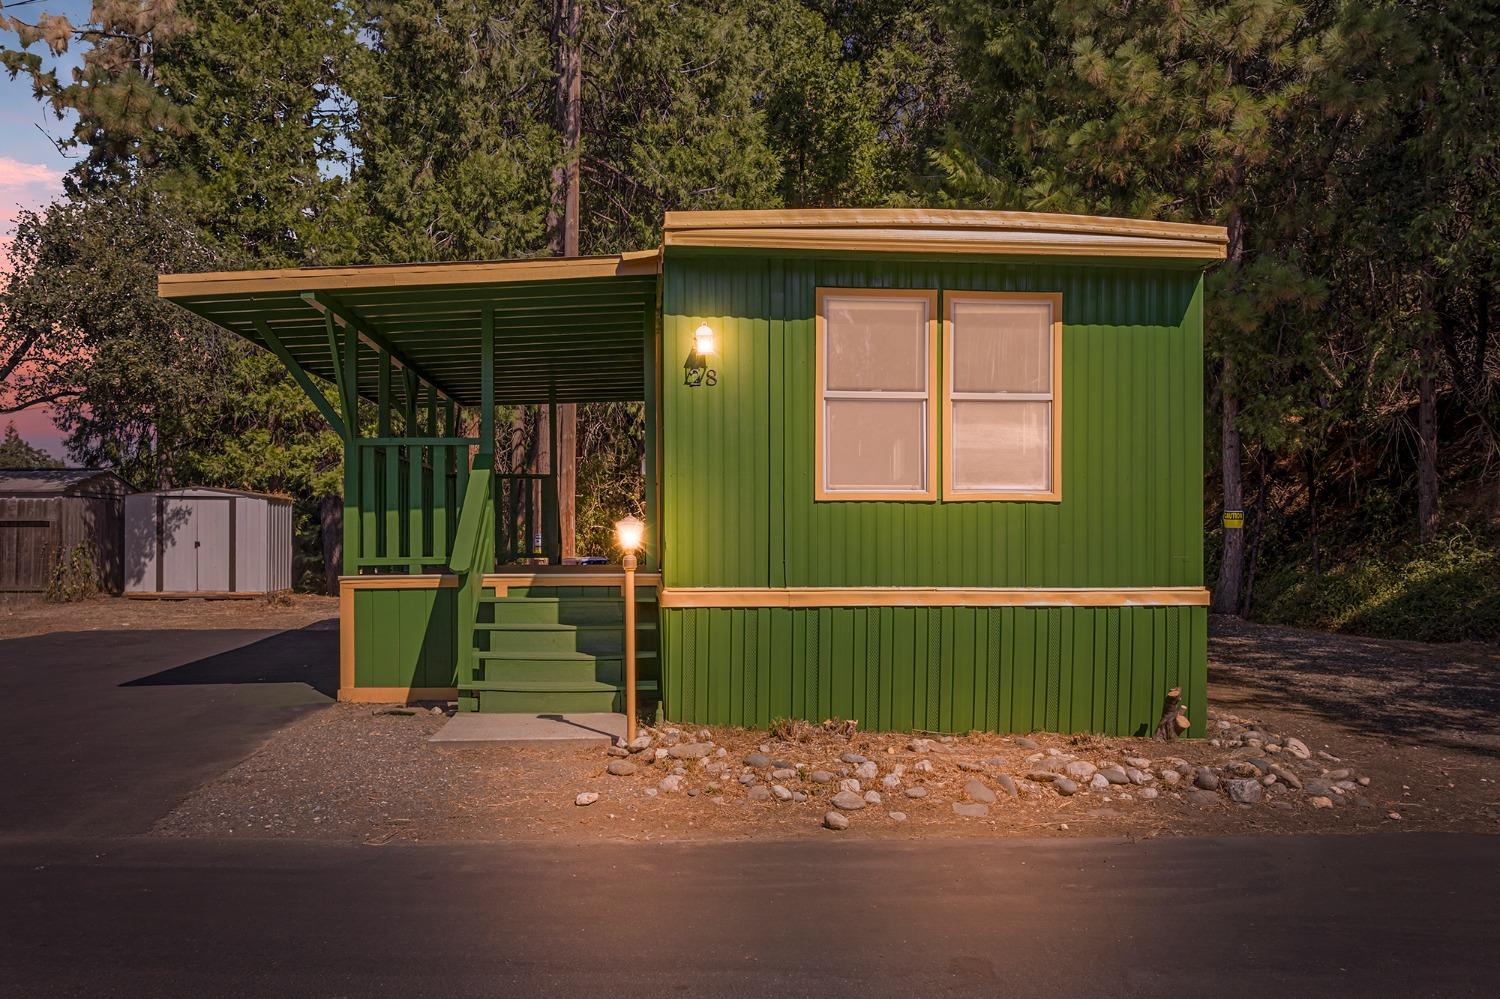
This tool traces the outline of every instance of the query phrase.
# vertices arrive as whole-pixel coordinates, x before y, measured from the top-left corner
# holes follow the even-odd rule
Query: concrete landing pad
[[[608,745],[617,740],[623,740],[626,728],[624,714],[610,713],[544,714],[540,715],[500,713],[458,712],[428,741],[447,743],[472,742],[549,746],[578,745]]]

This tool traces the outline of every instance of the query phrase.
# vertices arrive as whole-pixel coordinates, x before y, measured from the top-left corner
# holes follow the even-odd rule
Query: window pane
[[[825,439],[826,488],[830,490],[904,490],[921,491],[925,489],[925,403],[920,401],[841,400],[826,401]]]
[[[1051,307],[1049,303],[982,301],[958,301],[953,304],[953,392],[1051,392]]]
[[[826,312],[826,389],[833,390],[925,391],[926,387],[926,337],[927,301],[875,297],[826,297],[824,301]]]
[[[1050,486],[1051,442],[1051,402],[1025,402],[955,401],[953,405],[953,482],[956,489],[983,491],[1047,491]]]

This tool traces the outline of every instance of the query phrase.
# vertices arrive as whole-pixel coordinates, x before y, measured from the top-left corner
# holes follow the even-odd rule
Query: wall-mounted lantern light
[[[637,724],[636,655],[636,598],[634,577],[637,565],[636,552],[643,543],[645,524],[632,514],[615,523],[618,544],[623,553],[622,563],[623,573],[624,625],[626,742],[633,742],[636,737]]]
[[[711,326],[705,322],[697,327],[694,334],[694,345],[695,351],[699,356],[704,357],[714,352],[715,342],[715,334]]]

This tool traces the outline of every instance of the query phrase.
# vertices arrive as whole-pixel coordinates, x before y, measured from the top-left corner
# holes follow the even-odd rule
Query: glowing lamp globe
[[[705,321],[696,330],[694,336],[695,352],[700,355],[706,355],[714,352],[715,340],[715,335],[713,330]]]
[[[632,515],[618,521],[615,525],[617,536],[617,542],[621,550],[631,554],[640,548],[643,540],[645,525],[642,521]]]

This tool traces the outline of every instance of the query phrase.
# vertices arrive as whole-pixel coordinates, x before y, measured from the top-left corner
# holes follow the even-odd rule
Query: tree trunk
[[[563,143],[563,162],[553,173],[552,203],[548,218],[550,251],[556,256],[576,256],[579,252],[579,151],[581,132],[581,0],[554,0],[553,36],[556,56],[556,120]],[[559,536],[560,554],[564,562],[576,558],[576,406],[570,403],[558,406],[558,441],[550,442],[557,465],[557,499],[559,506]]]
[[[1241,513],[1240,526],[1223,526],[1224,538],[1219,577],[1213,593],[1211,609],[1217,613],[1239,616],[1242,612],[1241,597],[1245,564],[1241,454],[1241,439],[1238,425],[1239,393],[1231,344],[1226,343],[1221,381],[1221,453],[1223,496],[1223,511]],[[1226,266],[1237,269],[1243,259],[1243,223],[1239,206],[1232,205],[1227,220]]]
[[[1434,371],[1435,354],[1431,334],[1424,337],[1424,347],[1420,361],[1419,383],[1418,442],[1418,513],[1420,542],[1425,545],[1433,540],[1438,526],[1437,415],[1436,382]]]
[[[320,530],[325,580],[325,593],[331,596],[337,596],[339,591],[339,578],[342,566],[343,524],[343,498],[336,495],[325,495],[320,502]]]
[[[1238,425],[1238,399],[1232,358],[1225,356],[1221,385],[1221,446],[1223,505],[1224,513],[1243,512],[1241,445]],[[1242,526],[1227,526],[1223,527],[1224,537],[1219,576],[1213,595],[1211,607],[1215,613],[1239,616],[1241,606],[1241,593],[1244,570],[1244,534]]]

